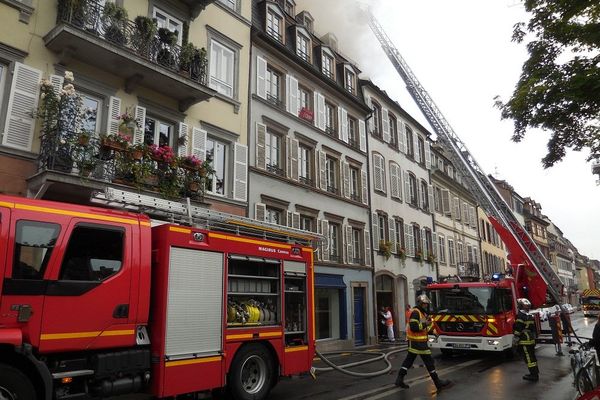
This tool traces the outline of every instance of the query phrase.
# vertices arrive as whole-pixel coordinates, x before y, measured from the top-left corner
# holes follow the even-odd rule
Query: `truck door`
[[[135,226],[124,223],[102,223],[74,218],[70,223],[61,246],[64,250],[62,259],[57,262],[47,284],[40,340],[40,348],[41,352],[123,347],[135,345],[135,325],[129,323],[131,298],[132,264],[132,230]]]

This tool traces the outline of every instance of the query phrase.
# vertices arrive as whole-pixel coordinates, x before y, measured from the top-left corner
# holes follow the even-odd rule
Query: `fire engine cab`
[[[144,392],[160,398],[224,387],[237,399],[264,399],[280,377],[309,371],[314,354],[313,275],[313,246],[321,238],[308,232],[268,224],[171,201],[109,189],[97,198],[105,207],[82,206],[0,195],[0,398],[7,400],[57,399],[111,396],[128,393]],[[141,213],[127,211],[128,207],[168,218],[176,223],[158,222]]]

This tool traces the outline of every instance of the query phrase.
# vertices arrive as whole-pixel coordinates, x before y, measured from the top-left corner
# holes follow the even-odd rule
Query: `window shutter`
[[[476,228],[477,224],[477,220],[475,207],[471,206],[470,207],[470,223],[473,228]]]
[[[323,261],[329,261],[329,254],[331,242],[331,238],[329,232],[329,224],[327,220],[321,220],[321,227],[322,233],[326,238],[326,240],[322,248],[323,253],[322,256]]]
[[[429,143],[426,138],[424,142],[425,161],[425,165],[427,169],[431,169],[431,156],[430,143]]]
[[[321,219],[317,219],[316,223],[317,223],[316,229],[317,233],[322,235],[325,236],[325,241],[327,240],[326,237],[327,236],[323,234],[322,229],[322,221]],[[322,260],[323,258],[323,249],[324,245],[325,244],[321,243],[318,245],[317,258],[318,260]]]
[[[178,131],[178,135],[180,139],[178,142],[183,142],[184,140],[187,144],[183,145],[178,144],[177,154],[180,158],[181,157],[185,156],[187,153],[187,145],[188,129],[188,125],[183,122],[179,123]],[[136,140],[135,133],[134,134],[134,141]]]
[[[287,210],[286,213],[286,226],[288,227],[292,227],[293,223],[293,215],[292,211]]]
[[[368,127],[368,132],[371,133],[373,132],[374,128],[373,118],[372,117],[368,119],[368,124],[367,129]],[[367,105],[370,110],[374,110],[373,109],[371,98],[370,96],[366,96],[365,101]]]
[[[33,136],[35,125],[35,119],[32,113],[37,110],[39,98],[40,83],[42,75],[42,71],[38,70],[17,62],[15,64],[14,71],[7,111],[3,138],[2,144],[6,146],[27,151],[31,151]]]
[[[452,214],[451,213],[450,198],[450,194],[449,190],[443,189],[441,190],[442,204],[442,208],[443,214],[448,215]]]
[[[427,258],[429,254],[429,250],[427,245],[427,241],[426,232],[425,228],[421,228],[421,234],[422,250],[423,258]]]
[[[292,217],[292,227],[296,229],[300,229],[300,213],[296,212],[293,212]]]
[[[298,80],[290,75],[286,75],[286,108],[288,112],[296,116],[298,115]]]
[[[389,218],[388,221],[389,238],[392,245],[391,251],[396,254],[397,250],[396,233],[396,228],[395,221],[393,218]]]
[[[144,135],[146,115],[146,108],[138,105],[135,108],[135,113],[134,117],[136,121],[136,126],[134,131],[133,144],[140,144],[144,143]],[[188,143],[186,145],[187,149],[191,149],[190,143],[188,139]],[[204,161],[204,159],[201,160]]]
[[[361,183],[362,199],[362,203],[364,204],[368,204],[368,188],[367,181],[368,179],[367,172],[363,170],[361,170]]]
[[[364,254],[364,265],[369,266],[371,265],[371,255],[370,240],[371,242],[370,232],[366,229],[364,232],[364,245],[365,249]]]
[[[437,233],[433,232],[432,235],[432,247],[433,255],[436,259],[437,261],[438,257],[439,250],[438,247],[439,245],[438,240]]]
[[[256,123],[256,142],[255,167],[262,169],[266,169],[266,152],[265,143],[266,129],[266,125],[258,123]]]
[[[389,143],[391,138],[390,134],[390,130],[389,119],[388,111],[385,107],[382,110],[382,120],[383,138],[384,142]]]
[[[262,203],[255,203],[255,215],[254,217],[256,220],[264,222],[266,219],[266,205]]]
[[[325,97],[321,94],[316,92],[315,95],[317,99],[316,105],[317,107],[317,123],[318,121],[317,127],[322,130],[325,130]]]
[[[398,142],[400,151],[405,154],[407,153],[406,136],[406,126],[403,122],[399,122],[399,126],[397,130],[398,132]]]
[[[320,127],[319,120],[318,106],[319,100],[319,93],[315,91],[313,94],[313,113],[314,111],[313,120],[314,126],[318,128]]]
[[[343,191],[344,197],[349,198],[350,198],[350,167],[349,163],[345,162],[342,162],[343,168],[343,182],[344,186]]]
[[[383,191],[382,170],[381,165],[382,161],[382,157],[381,156],[377,154],[373,154],[373,169],[374,177],[373,175],[374,189],[376,190]]]
[[[299,146],[299,141],[296,139],[291,139],[290,143],[290,147],[289,160],[291,167],[291,171],[290,178],[297,181],[299,177],[299,166],[298,162]]]
[[[367,148],[366,143],[366,134],[365,123],[362,119],[360,120],[359,121],[359,147],[361,151],[366,152]]]
[[[379,237],[378,218],[378,214],[376,213],[372,213],[372,219],[373,239],[373,250],[379,250],[379,243],[380,239]]]
[[[420,157],[418,145],[418,141],[419,135],[415,132],[413,132],[413,139],[414,157],[416,162],[419,163],[421,162]]]
[[[318,151],[319,158],[320,180],[320,188],[325,191],[327,190],[327,181],[326,160],[326,153],[322,151]]]
[[[404,224],[405,239],[406,249],[406,255],[411,257],[415,255],[414,237],[413,236],[412,226],[408,224]]]
[[[346,109],[342,108],[341,107],[342,113],[342,122],[341,126],[342,134],[342,139],[345,143],[349,143],[348,121],[348,114]]]
[[[473,263],[478,264],[479,264],[478,250],[477,246],[473,246],[472,248],[473,254]]]
[[[50,81],[53,87],[53,90],[56,96],[58,96],[64,84],[64,79],[62,76],[58,75],[51,75],[50,77]]]
[[[468,206],[466,202],[462,202],[462,216],[463,224],[468,225],[469,223],[468,210]]]
[[[419,181],[418,180],[416,184],[417,198],[417,204],[419,208],[424,209],[423,194],[422,195],[421,185]]]
[[[199,128],[194,127],[192,130],[192,139],[191,154],[204,161],[206,158],[206,150],[207,132]]]
[[[433,186],[432,185],[428,185],[428,203],[429,209],[428,211],[432,214],[434,213],[435,209],[434,199],[434,195]]]
[[[354,258],[352,230],[352,226],[346,225],[345,226],[346,248],[347,258],[347,262],[350,264],[354,264]]]
[[[410,204],[411,198],[411,190],[410,179],[410,175],[407,170],[404,173],[404,197],[406,202]]]
[[[403,199],[405,195],[403,196],[404,177],[405,175],[404,171],[401,170],[400,166],[397,166],[397,177],[398,191],[399,199],[402,200]]]
[[[257,55],[257,75],[256,80],[257,78],[257,84],[256,93],[260,98],[266,99],[266,81],[267,67],[267,63],[265,59]]]
[[[460,203],[458,197],[453,197],[453,201],[452,218],[456,220],[460,220]]]
[[[389,170],[390,172],[390,181],[391,193],[391,197],[395,198],[399,198],[399,184],[398,175],[399,169],[396,163],[390,162]]]
[[[114,135],[118,134],[121,121],[120,122],[121,108],[121,99],[117,97],[111,96],[109,100],[108,126],[108,133]]]
[[[248,170],[247,168],[248,162],[248,148],[246,145],[239,143],[235,143],[235,152],[234,176],[233,199],[241,201],[247,201],[247,196]]]

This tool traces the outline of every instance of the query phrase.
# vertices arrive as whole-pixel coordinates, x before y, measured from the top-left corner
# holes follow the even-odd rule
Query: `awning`
[[[343,275],[327,274],[321,274],[317,273],[315,276],[315,286],[318,287],[345,289],[346,289],[346,285],[343,280]]]

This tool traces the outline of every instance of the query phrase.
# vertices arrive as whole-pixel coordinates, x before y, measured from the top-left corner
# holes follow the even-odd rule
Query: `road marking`
[[[391,395],[405,389],[397,387],[393,384],[389,384],[379,388],[367,391],[350,396],[337,399],[340,400],[355,400],[359,399],[366,400],[377,400]],[[471,360],[456,365],[454,366],[442,369],[436,369],[438,375],[442,375],[477,364],[484,360]],[[406,381],[407,384],[414,384],[423,382],[429,379],[429,373]],[[364,397],[372,395],[371,397]]]

